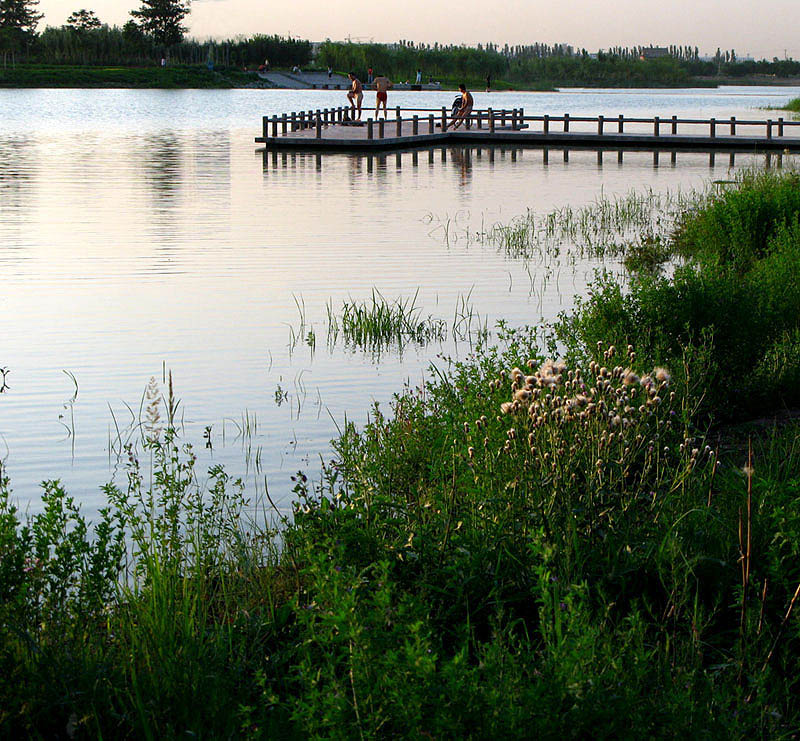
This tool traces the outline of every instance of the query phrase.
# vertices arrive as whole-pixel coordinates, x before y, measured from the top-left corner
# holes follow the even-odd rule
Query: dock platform
[[[372,111],[363,111],[361,121],[354,121],[350,107],[295,112],[262,117],[262,135],[254,139],[267,149],[323,152],[389,150],[447,145],[508,144],[536,147],[556,147],[663,150],[741,151],[758,152],[777,151],[800,152],[800,121],[782,118],[758,120],[728,119],[703,119],[613,116],[525,115],[524,109],[477,109],[455,129],[456,120],[448,109],[414,109],[397,107],[389,110],[389,118],[374,119]]]

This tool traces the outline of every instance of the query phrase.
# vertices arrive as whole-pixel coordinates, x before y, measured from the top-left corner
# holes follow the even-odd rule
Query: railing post
[[[772,129],[773,123],[772,119],[768,119],[766,123],[767,127],[767,139],[770,140],[772,139]]]
[[[624,133],[624,117],[621,113],[618,117],[618,133]]]
[[[715,138],[716,134],[716,119],[712,117],[709,121],[710,129],[710,136],[711,138]]]
[[[278,119],[277,115],[273,115],[271,120],[272,122],[272,137],[277,139],[278,133]]]
[[[373,120],[370,116],[367,121],[367,140],[373,140],[374,136],[374,125]],[[379,128],[383,128],[381,126],[382,121],[379,121]]]
[[[296,112],[292,112],[291,115],[291,131],[293,132],[297,130],[297,119]]]
[[[269,118],[266,116],[262,116],[262,138],[269,138]]]
[[[320,140],[322,133],[322,116],[320,111],[318,111],[316,116],[315,123],[315,138]]]
[[[482,123],[483,115],[482,111],[478,111],[476,116],[477,126],[478,129],[482,129]]]
[[[396,106],[395,113],[396,111],[396,118],[399,119],[401,118],[401,108],[400,106]]]
[[[564,123],[563,129],[565,133],[569,132],[570,120],[570,115],[569,113],[565,113],[563,119],[563,125]]]
[[[378,135],[379,139],[383,139],[385,135],[385,118],[378,118]]]
[[[543,117],[543,133],[545,134],[549,134],[550,117],[547,113]],[[565,125],[567,125],[566,123],[565,121]]]
[[[506,125],[507,114],[507,110],[503,108],[502,110],[501,108],[501,125],[504,129]]]
[[[731,136],[735,136],[736,132],[736,118],[737,117],[733,116],[730,119],[730,132]]]
[[[401,137],[402,135],[402,118],[398,115],[398,116],[396,120],[396,133],[397,137]],[[399,115],[400,109],[398,106],[397,111]]]
[[[429,124],[429,134],[433,134],[435,129],[434,116],[433,114],[429,114],[428,120]]]
[[[412,121],[412,132],[414,136],[418,135],[419,131],[419,120],[418,115],[414,115]]]
[[[598,135],[603,135],[604,133],[604,116],[600,115],[597,120],[597,131]]]
[[[778,136],[783,138],[784,134],[784,121],[783,117],[779,117],[778,120]]]
[[[281,126],[282,134],[285,135],[287,134],[287,117],[285,113],[281,115]]]
[[[441,109],[441,129],[443,133],[446,130],[447,124],[447,109],[443,106]]]
[[[677,135],[678,129],[678,120],[676,115],[672,115],[672,123],[671,132],[673,135]]]
[[[492,134],[495,130],[495,119],[494,110],[491,108],[488,109],[489,125],[489,129]]]
[[[658,137],[660,134],[660,117],[656,116],[655,116],[653,121],[654,125],[654,136]]]
[[[299,121],[300,129],[304,129],[306,128],[305,121],[305,112],[301,111],[299,115]]]

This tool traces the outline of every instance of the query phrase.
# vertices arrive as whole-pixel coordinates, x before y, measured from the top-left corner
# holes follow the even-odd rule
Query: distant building
[[[669,56],[669,49],[665,47],[656,47],[651,46],[647,47],[641,47],[640,52],[640,59],[644,60],[665,57]]]

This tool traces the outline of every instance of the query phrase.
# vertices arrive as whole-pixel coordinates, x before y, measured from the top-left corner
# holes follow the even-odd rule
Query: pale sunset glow
[[[293,3],[265,3],[254,0],[194,0],[188,22],[190,36],[224,38],[261,33],[293,36],[315,41],[347,39],[389,43],[401,39],[432,43],[476,44],[489,41],[503,44],[566,43],[592,51],[617,45],[697,45],[702,53],[713,54],[717,47],[736,50],[738,56],[766,58],[789,56],[800,57],[800,43],[794,30],[800,25],[800,4],[793,0],[774,0],[763,13],[753,0],[673,0],[653,4],[639,0],[620,0],[612,5],[585,0],[566,0],[558,4],[536,0],[508,0],[490,5],[480,0],[465,0],[459,4],[410,0],[400,3],[375,3],[364,0],[342,0],[333,7],[324,0],[303,0]],[[78,6],[94,10],[104,23],[123,25],[131,9],[139,6],[132,0],[41,0],[39,8],[45,15],[44,24],[61,25]]]

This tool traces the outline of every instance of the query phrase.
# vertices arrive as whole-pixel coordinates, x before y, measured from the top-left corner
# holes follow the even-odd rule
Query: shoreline
[[[210,70],[203,66],[145,67],[130,67],[116,66],[102,67],[55,65],[19,65],[14,68],[0,69],[0,89],[63,89],[67,88],[104,89],[299,89],[308,90],[329,88],[324,81],[281,85],[263,78],[255,70],[224,69]],[[743,78],[717,77],[694,77],[674,83],[659,81],[628,81],[624,84],[612,84],[570,79],[566,80],[519,81],[497,80],[493,82],[492,92],[558,92],[559,88],[577,87],[595,89],[681,89],[697,87],[705,88],[762,86],[769,87],[800,87],[800,78],[747,77]],[[439,79],[440,85],[434,89],[424,84],[421,92],[456,91],[458,82],[448,77]],[[467,85],[475,90],[483,88],[483,80],[466,78]],[[291,77],[287,71],[276,70],[277,76]],[[338,88],[342,83],[338,80],[335,84]],[[404,88],[406,83],[397,83]]]

